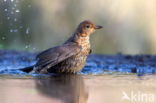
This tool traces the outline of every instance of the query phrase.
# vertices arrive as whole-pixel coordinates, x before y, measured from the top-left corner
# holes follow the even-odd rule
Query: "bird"
[[[95,30],[103,28],[103,27],[99,25],[95,25],[94,23],[89,20],[85,20],[80,23],[73,34],[61,45],[54,47],[48,49],[38,54],[36,57],[37,63],[29,67],[27,67],[20,69],[21,71],[29,73],[48,74],[48,73],[67,74],[75,74],[83,69],[86,63],[87,58],[88,56],[91,52],[90,36]]]

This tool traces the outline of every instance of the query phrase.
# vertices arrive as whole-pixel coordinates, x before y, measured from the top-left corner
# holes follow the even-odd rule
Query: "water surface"
[[[147,76],[140,77],[133,75],[101,75],[97,76],[89,75],[86,76],[82,75],[65,75],[63,76],[55,76],[40,78],[33,78],[28,76],[24,77],[10,76],[4,76],[0,78],[0,97],[1,103],[155,103],[156,95],[156,76],[149,75]],[[128,99],[123,97],[126,95],[130,98]],[[131,96],[134,94],[135,98]],[[141,97],[144,96],[143,98]]]
[[[35,58],[36,53],[32,53],[12,51],[0,51],[0,103],[156,103],[156,75],[155,77],[156,70],[156,66],[155,62],[156,60],[156,56],[148,55],[138,55],[134,56],[117,54],[119,55],[90,55],[85,66],[82,71],[75,75],[50,75],[28,74],[23,72],[18,69],[35,64],[36,61]]]

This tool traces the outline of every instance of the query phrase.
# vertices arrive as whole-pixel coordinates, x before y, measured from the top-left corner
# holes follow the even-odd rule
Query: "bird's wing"
[[[40,68],[50,65],[50,67],[51,67],[70,57],[74,55],[75,55],[81,51],[81,47],[77,45],[74,43],[69,43],[67,44],[63,44],[62,46],[58,46],[53,48],[47,49],[49,50],[44,51],[37,55],[37,58],[38,62],[36,63],[36,67],[42,67]]]

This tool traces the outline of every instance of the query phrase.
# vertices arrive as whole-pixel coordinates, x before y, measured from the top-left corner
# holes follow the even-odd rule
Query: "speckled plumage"
[[[28,72],[32,72],[44,74],[51,73],[75,73],[80,71],[85,65],[87,57],[90,53],[91,51],[89,37],[90,39],[90,34],[94,32],[96,28],[97,29],[103,28],[101,27],[103,26],[98,26],[89,21],[86,20],[79,24],[78,28],[76,30],[72,36],[63,44],[61,46],[57,46],[44,51],[37,55],[37,63],[33,66],[22,69],[23,71]],[[32,69],[34,70],[31,70]]]

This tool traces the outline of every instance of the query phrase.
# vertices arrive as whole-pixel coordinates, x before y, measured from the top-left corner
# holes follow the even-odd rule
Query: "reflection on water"
[[[33,79],[29,77],[20,77],[20,78],[16,76],[10,77],[4,77],[0,76],[0,103],[156,103],[156,76],[152,75],[153,76],[148,76],[138,77],[134,75],[101,75],[96,76],[90,75],[81,76],[77,75],[72,75],[66,76],[68,75],[64,76],[59,76],[37,79],[35,78]],[[13,78],[15,77],[17,79],[10,79],[8,78]]]
[[[0,79],[0,103],[87,103],[88,95],[84,82],[83,77],[78,75],[62,75],[58,76],[55,76],[43,78],[39,79],[40,78],[34,79],[32,79],[28,77],[26,77],[30,79],[23,78],[13,79]],[[7,77],[3,77],[1,76],[0,78],[9,78]]]
[[[87,91],[86,93],[84,82],[82,77],[77,75],[62,75],[64,76],[59,76],[53,77],[46,79],[39,79],[35,80],[37,90],[41,93],[49,98],[55,98],[59,100],[63,101],[63,103],[86,103],[87,99]]]

